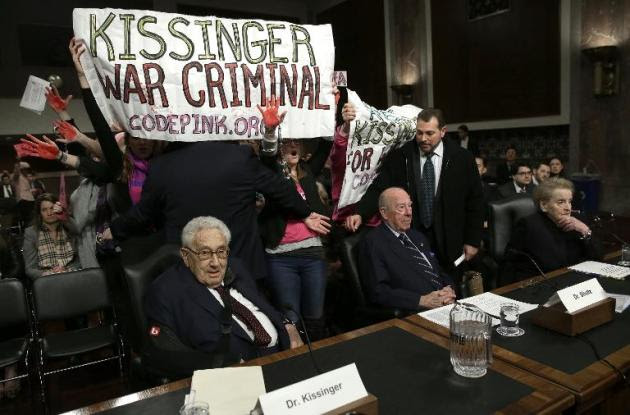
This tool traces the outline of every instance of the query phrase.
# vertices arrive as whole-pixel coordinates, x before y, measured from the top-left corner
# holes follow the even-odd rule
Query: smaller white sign
[[[367,396],[367,392],[359,375],[356,364],[351,364],[319,375],[260,396],[258,401],[263,414],[286,415],[304,415],[324,413]]]
[[[20,106],[24,108],[32,111],[40,115],[44,111],[46,103],[45,90],[46,87],[50,86],[49,82],[45,80],[32,75],[30,75],[25,90],[20,103]]]
[[[557,293],[559,297],[566,309],[571,314],[606,298],[608,296],[595,277],[594,278],[560,290]]]

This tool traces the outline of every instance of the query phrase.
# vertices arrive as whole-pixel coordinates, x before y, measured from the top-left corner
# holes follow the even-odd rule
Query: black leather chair
[[[0,369],[22,362],[24,365],[25,370],[14,377],[5,379],[0,375],[0,384],[10,381],[29,377],[29,353],[33,339],[30,320],[30,314],[25,290],[21,282],[16,279],[0,279],[0,331],[4,340],[0,342]]]
[[[41,399],[46,407],[46,389],[45,378],[49,375],[117,359],[122,377],[123,371],[122,360],[124,356],[124,346],[122,338],[118,332],[115,312],[111,303],[105,275],[99,267],[39,277],[33,281],[34,310],[37,319],[36,332],[40,354],[40,361],[38,372],[41,388]],[[83,316],[93,312],[111,310],[111,322],[100,321],[98,326],[45,334],[42,333],[42,322],[67,319]],[[111,347],[113,352],[112,356],[89,361],[84,363],[48,370],[47,361],[65,359]]]
[[[525,195],[516,195],[509,198],[489,203],[489,230],[490,234],[489,243],[490,243],[489,250],[491,255],[497,263],[501,262],[504,256],[506,247],[511,237],[514,224],[520,219],[535,213],[537,209],[531,196]]]
[[[152,282],[156,278],[172,265],[176,263],[181,257],[179,253],[179,246],[174,244],[168,244],[163,246],[140,262],[127,265],[123,264],[124,275],[133,319],[133,329],[130,338],[132,348],[137,352],[140,352],[146,344],[146,335],[148,332],[148,325],[143,305],[144,301],[144,297],[148,287]]]
[[[362,281],[357,263],[357,246],[363,234],[363,232],[345,237],[342,242],[341,257],[346,277],[351,289],[353,296],[353,301],[355,306],[353,326],[361,327],[382,321],[394,318],[400,318],[413,313],[413,311],[394,308],[383,307],[372,304],[367,300],[363,287]]]

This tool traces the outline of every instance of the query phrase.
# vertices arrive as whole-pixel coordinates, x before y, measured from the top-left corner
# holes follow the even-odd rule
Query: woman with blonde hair
[[[588,225],[576,217],[572,215],[572,203],[574,191],[574,185],[566,179],[556,177],[548,179],[535,188],[533,195],[534,201],[538,208],[537,212],[518,221],[513,229],[511,239],[506,249],[506,254],[502,276],[502,285],[534,276],[538,274],[535,266],[525,254],[529,255],[539,265],[543,272],[546,272],[576,264],[589,259],[601,259],[601,254],[599,244]]]

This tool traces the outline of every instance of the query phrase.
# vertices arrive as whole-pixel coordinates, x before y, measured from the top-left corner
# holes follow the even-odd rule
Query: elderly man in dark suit
[[[504,199],[519,194],[531,196],[535,187],[536,187],[532,182],[532,171],[529,165],[524,162],[517,162],[515,165],[515,169],[510,182],[500,185],[497,189],[497,199]]]
[[[255,201],[257,192],[261,193],[281,210],[303,220],[310,229],[320,233],[328,233],[327,218],[311,211],[294,187],[276,173],[264,166],[249,147],[223,142],[198,142],[161,156],[152,161],[143,189],[140,202],[111,224],[111,233],[116,239],[123,240],[135,233],[142,232],[152,223],[165,228],[167,242],[177,242],[182,229],[186,223],[194,217],[212,215],[226,223],[233,235],[231,248],[237,258],[242,258],[251,274],[258,280],[266,275],[266,266],[262,244],[259,234]],[[112,236],[105,232],[105,240]]]
[[[429,239],[443,269],[450,272],[455,268],[454,262],[463,255],[466,260],[470,260],[476,255],[481,242],[484,212],[484,203],[481,182],[474,157],[471,153],[450,140],[443,140],[446,130],[443,114],[439,109],[424,109],[417,117],[416,139],[410,141],[400,148],[389,153],[379,170],[379,174],[359,203],[358,208],[359,214],[351,218],[355,225],[365,222],[376,213],[378,196],[386,188],[396,186],[405,189],[409,194],[415,208],[412,214],[412,227],[421,232]]]
[[[404,189],[392,187],[384,191],[379,198],[379,211],[383,221],[377,228],[368,232],[359,246],[359,264],[363,281],[368,297],[374,304],[411,310],[422,308],[433,308],[452,303],[456,296],[450,285],[452,281],[449,276],[441,272],[440,267],[431,250],[427,239],[419,232],[410,228],[412,220],[412,205],[410,197]]]
[[[296,328],[290,321],[283,318],[257,291],[255,285],[240,261],[229,256],[230,232],[224,223],[214,217],[196,217],[183,228],[181,254],[183,262],[173,266],[156,279],[150,287],[145,300],[145,310],[151,326],[149,336],[160,336],[163,325],[171,330],[181,342],[197,350],[214,354],[222,354],[224,364],[247,360],[290,347],[299,347],[302,343]]]

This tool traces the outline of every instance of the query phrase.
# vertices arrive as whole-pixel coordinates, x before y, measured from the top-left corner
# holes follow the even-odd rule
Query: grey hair
[[[229,244],[231,240],[231,233],[225,223],[215,217],[209,216],[201,216],[191,219],[185,226],[182,231],[181,239],[183,247],[191,247],[193,240],[198,232],[204,229],[217,229],[222,233],[226,240],[227,244]]]

